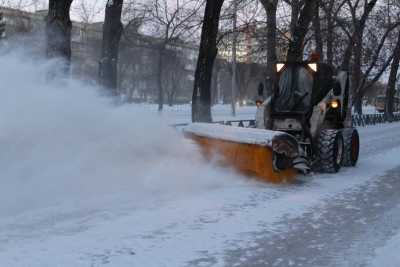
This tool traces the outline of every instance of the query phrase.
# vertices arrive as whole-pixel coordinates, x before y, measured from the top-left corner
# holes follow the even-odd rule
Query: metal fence
[[[396,122],[400,121],[400,111],[399,113],[395,113],[392,118],[392,119],[389,120],[384,114],[374,114],[354,115],[352,116],[353,126],[356,127],[365,127],[371,125],[381,124],[386,123]],[[255,120],[229,120],[225,121],[217,121],[212,123],[215,123],[232,126],[248,128],[252,128],[255,127]],[[184,124],[180,124],[172,125],[176,128],[181,128],[189,124],[182,123]]]
[[[353,126],[358,127],[364,127],[369,125],[373,125],[385,123],[395,122],[400,121],[400,113],[395,113],[391,119],[389,119],[383,114],[374,114],[354,115],[352,116]]]
[[[400,121],[400,113],[395,113],[392,118],[392,119],[389,120],[384,114],[374,114],[354,115],[352,116],[353,126],[356,127],[366,127],[366,126],[379,124],[395,122]],[[214,123],[216,123],[233,126],[251,128],[251,127],[255,127],[255,120],[229,120],[227,121],[219,121]]]

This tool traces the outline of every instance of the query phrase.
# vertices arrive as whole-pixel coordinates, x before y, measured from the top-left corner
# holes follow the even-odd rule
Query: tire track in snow
[[[280,233],[271,234],[267,228],[263,231],[253,233],[255,245],[250,248],[227,251],[226,266],[348,266],[366,266],[376,247],[383,245],[386,240],[400,229],[400,198],[399,194],[400,184],[400,168],[396,168],[386,174],[360,186],[349,188],[344,192],[328,199],[308,211],[300,217],[293,219],[283,217],[276,225],[283,229]],[[361,162],[389,150],[400,146],[400,124],[394,124],[360,129],[362,143]]]
[[[253,233],[256,246],[243,250],[232,250],[227,253],[226,266],[305,266],[309,267],[330,266],[365,266],[373,255],[375,248],[383,245],[385,241],[400,229],[400,198],[398,192],[400,188],[400,168],[396,168],[381,177],[377,180],[366,184],[356,189],[349,190],[319,205],[298,218],[279,221],[279,226],[290,230],[270,235],[268,230]]]
[[[230,189],[218,189],[218,192],[204,192],[203,197],[213,199],[212,203],[195,203],[202,205],[194,207],[189,214],[183,207],[178,207],[178,213],[186,216],[172,217],[176,215],[162,216],[168,214],[166,206],[163,205],[144,214],[154,220],[147,220],[154,222],[154,228],[148,231],[141,231],[143,223],[136,223],[133,219],[129,225],[135,225],[135,232],[140,232],[140,236],[129,233],[120,232],[120,237],[130,235],[129,241],[138,244],[142,244],[142,248],[133,246],[129,248],[137,254],[127,256],[132,258],[143,257],[145,250],[158,254],[164,252],[170,247],[189,247],[189,251],[201,251],[197,248],[208,248],[207,243],[201,244],[191,244],[192,237],[200,237],[211,242],[215,239],[225,238],[227,242],[231,242],[236,234],[240,234],[245,229],[235,228],[224,236],[223,227],[233,221],[237,220],[236,225],[242,225],[247,220],[252,220],[252,215],[270,207],[275,208],[277,219],[273,219],[275,222],[272,230],[270,223],[263,226],[273,233],[282,223],[282,219],[287,215],[279,211],[280,204],[288,203],[291,196],[297,197],[308,193],[310,189],[318,191],[320,186],[325,187],[331,181],[329,177],[322,178],[323,184],[319,184],[318,179],[304,185],[289,185],[277,186],[249,183],[238,185]],[[129,213],[125,214],[120,218],[111,214],[106,220],[95,214],[90,215],[87,222],[82,222],[81,216],[52,224],[49,230],[43,229],[39,233],[39,239],[43,239],[46,234],[56,240],[63,239],[63,235],[70,235],[77,240],[85,240],[86,233],[98,229],[103,224],[119,228],[117,221],[122,220],[124,216],[135,216],[137,211],[133,210]],[[400,129],[400,125],[394,125],[377,126],[360,130],[362,140],[368,149],[362,152],[361,162],[378,153],[385,153],[389,149],[400,143],[400,137],[396,136]],[[192,265],[209,266],[217,265],[221,262],[212,255],[206,253],[202,259],[191,261]],[[83,250],[89,250],[84,254],[89,255],[100,254],[103,249],[98,247],[94,248],[87,246]],[[119,251],[118,245],[111,243],[106,243],[102,246],[105,251]],[[241,250],[239,260],[246,262],[248,251]],[[147,266],[155,266],[163,261],[163,257],[159,259],[156,264],[151,265],[153,259],[146,257]],[[107,259],[112,263],[121,255],[116,252],[115,256],[111,256]],[[157,215],[164,219],[163,223],[156,222]],[[340,177],[332,176],[332,181],[336,182],[340,181]],[[29,229],[30,225],[28,220],[22,227]],[[305,212],[301,212],[301,216],[287,219],[301,219]],[[156,248],[143,244],[157,243]],[[142,239],[147,236],[151,236],[151,242]],[[76,221],[80,225],[80,230],[76,231]],[[177,222],[171,228],[171,221]],[[359,188],[359,183],[354,186],[346,186]],[[24,242],[23,236],[18,242]],[[380,140],[381,144],[376,143],[375,140]],[[289,225],[285,225],[286,228],[291,229]],[[219,247],[218,243],[212,247]],[[230,199],[226,199],[229,194]],[[19,229],[14,229],[16,233]],[[29,240],[34,244],[34,240]],[[213,252],[212,248],[209,253]]]

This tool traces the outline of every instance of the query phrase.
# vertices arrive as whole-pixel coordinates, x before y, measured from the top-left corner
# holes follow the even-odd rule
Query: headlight
[[[337,100],[333,100],[330,102],[330,106],[335,109],[339,107],[339,101]]]
[[[281,63],[277,63],[276,66],[277,72],[280,72],[285,66],[285,64]]]
[[[308,67],[315,72],[317,72],[318,68],[318,67],[317,63],[310,63],[309,62]]]

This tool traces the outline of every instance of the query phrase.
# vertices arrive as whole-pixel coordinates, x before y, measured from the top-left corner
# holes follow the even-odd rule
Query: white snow
[[[400,244],[400,232],[398,232],[389,240],[387,242],[384,246],[379,248],[375,251],[376,255],[375,256],[368,265],[368,267],[379,267],[383,266],[388,267],[396,267],[400,266],[400,256],[399,252]]]
[[[95,88],[71,80],[46,81],[46,72],[56,62],[43,62],[31,59],[25,52],[17,51],[12,54],[0,56],[0,144],[0,266],[49,266],[182,266],[202,258],[213,258],[213,262],[200,262],[205,266],[220,266],[224,264],[224,253],[226,249],[256,246],[252,233],[267,228],[269,232],[286,231],[276,223],[285,218],[296,218],[314,206],[346,190],[350,190],[374,179],[385,171],[398,166],[399,145],[393,141],[400,130],[400,124],[380,125],[360,130],[362,150],[359,167],[345,169],[338,175],[320,175],[307,177],[305,186],[264,184],[203,161],[197,147],[168,125],[190,117],[189,112],[167,111],[161,116],[145,105],[116,106]],[[221,111],[220,116],[229,117],[229,112]]]
[[[282,132],[265,130],[252,128],[246,128],[223,125],[219,124],[199,123],[193,123],[186,126],[183,130],[184,132],[194,134],[198,136],[211,138],[216,139],[249,144],[254,144],[264,146],[271,146],[274,137],[280,135],[286,134]]]
[[[210,188],[200,193],[180,199],[171,200],[141,207],[129,206],[122,208],[118,206],[108,207],[102,211],[78,214],[64,214],[70,207],[58,207],[59,211],[48,210],[38,218],[30,214],[13,218],[14,224],[3,224],[2,231],[8,237],[1,247],[0,260],[6,266],[88,266],[92,264],[96,266],[109,262],[110,266],[183,266],[189,261],[205,255],[214,256],[217,262],[214,266],[220,266],[224,264],[223,251],[228,248],[246,248],[253,242],[251,233],[266,228],[273,232],[285,230],[276,225],[283,215],[287,218],[293,218],[302,214],[312,207],[328,197],[366,182],[382,171],[397,165],[394,161],[387,160],[399,154],[398,149],[382,156],[372,157],[363,161],[358,169],[344,170],[341,176],[321,176],[311,182],[304,188],[286,188],[270,186],[251,182],[240,185],[233,183],[217,190]],[[49,223],[48,217],[53,218]]]
[[[108,98],[102,97],[97,89],[72,81],[62,81],[46,82],[45,71],[53,66],[47,63],[30,60],[18,55],[1,56],[0,75],[1,79],[0,118],[0,140],[1,144],[0,157],[1,180],[0,195],[0,216],[8,215],[30,210],[36,207],[42,208],[55,205],[64,201],[77,202],[82,206],[93,200],[99,202],[110,194],[118,194],[119,197],[142,203],[166,197],[184,195],[201,188],[216,187],[224,185],[229,175],[203,162],[194,145],[186,140],[156,113],[152,113],[135,106],[114,106]],[[204,171],[203,179],[197,179],[197,173]]]

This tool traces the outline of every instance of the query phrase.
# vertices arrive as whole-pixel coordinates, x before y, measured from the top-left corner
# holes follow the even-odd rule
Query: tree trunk
[[[164,103],[164,90],[162,81],[163,67],[163,61],[164,57],[165,45],[163,44],[162,46],[161,44],[158,50],[159,50],[158,64],[157,71],[157,77],[158,97],[158,111],[162,111]]]
[[[385,114],[390,121],[393,117],[394,98],[396,90],[396,85],[397,75],[399,67],[400,61],[400,30],[395,50],[394,51],[394,55],[391,67],[390,75],[389,78],[386,93]]]
[[[128,88],[126,93],[127,95],[127,103],[133,103],[133,96],[134,88],[133,86]]]
[[[215,61],[212,74],[211,89],[211,103],[214,104],[218,104],[220,93],[219,95],[218,86],[220,67],[220,65],[217,59],[216,62]]]
[[[363,29],[362,32],[357,32],[355,36],[356,36],[353,48],[353,53],[354,57],[352,67],[352,81],[351,85],[352,89],[352,94],[354,97],[354,105],[356,113],[360,114],[361,116],[362,112],[362,97],[359,87],[361,80],[362,72],[361,68],[362,62],[362,53],[363,43],[362,45]]]
[[[237,26],[237,11],[238,5],[237,0],[232,0],[234,1],[233,5],[234,5],[233,24],[233,28],[232,49],[232,70],[231,91],[231,108],[232,116],[236,116],[236,105],[238,89],[237,78],[237,43],[238,39]]]
[[[323,42],[322,38],[320,21],[319,8],[319,4],[318,1],[316,4],[316,8],[315,15],[313,19],[314,36],[316,45],[316,52],[318,52],[320,56],[320,60],[323,61],[324,57],[323,48]]]
[[[123,0],[108,0],[107,5],[106,3],[105,18],[103,29],[102,54],[99,66],[99,80],[101,85],[105,88],[111,90],[112,95],[117,95],[118,73],[118,67],[119,45],[123,29],[123,26],[121,22],[121,15],[123,3]]]
[[[291,0],[290,4],[291,8],[291,15],[290,28],[290,32],[291,36],[294,36],[296,29],[296,27],[299,17],[301,6],[300,0]],[[272,1],[268,0],[266,1],[270,2]]]
[[[333,56],[334,28],[334,22],[332,16],[332,12],[333,0],[330,4],[330,8],[328,12],[328,14],[326,14],[327,24],[327,31],[326,42],[327,60],[327,64],[332,66],[333,64]]]
[[[6,21],[4,19],[3,14],[4,13],[0,12],[0,39],[3,39],[5,36]]]
[[[352,56],[352,54],[355,45],[359,45],[360,43],[357,44],[357,37],[358,39],[361,33],[361,46],[362,44],[362,38],[365,27],[366,22],[369,16],[376,4],[377,0],[372,0],[369,2],[366,1],[366,5],[364,9],[364,11],[360,19],[358,21],[354,16],[353,19],[356,22],[354,26],[353,24],[354,30],[354,31],[345,50],[342,63],[341,65],[341,69],[346,70],[350,70],[350,64]]]
[[[58,70],[65,74],[68,74],[70,70],[71,54],[71,34],[72,24],[70,18],[70,7],[72,3],[72,0],[50,0],[48,14],[46,24],[46,34],[47,42],[46,53],[48,58],[58,58],[63,60],[62,67]]]
[[[175,92],[171,91],[173,92],[168,92],[168,104],[171,108],[173,106],[174,102]]]
[[[273,91],[275,84],[275,78],[277,57],[276,48],[277,25],[276,21],[278,0],[272,0],[274,1],[266,0],[261,0],[267,15],[267,66],[266,89],[266,96],[271,95]]]
[[[304,40],[308,31],[311,22],[315,13],[317,0],[305,0],[305,3],[300,13],[300,16],[298,20],[292,37],[289,44],[289,48],[287,56],[287,61],[292,62],[301,61],[303,56],[303,50]]]
[[[192,122],[212,122],[211,113],[211,79],[214,61],[217,54],[217,38],[221,8],[224,0],[207,0],[206,3],[205,12],[203,21],[199,53],[195,75],[194,87],[192,101]]]
[[[353,24],[354,30],[352,35],[347,46],[343,57],[343,61],[341,65],[341,69],[346,70],[350,70],[350,63],[353,55],[353,64],[351,68],[352,81],[351,88],[352,86],[350,101],[352,107],[354,103],[355,110],[357,114],[362,114],[362,88],[359,87],[361,80],[362,73],[361,66],[362,62],[363,36],[366,23],[369,16],[376,4],[377,0],[372,0],[369,2],[365,1],[366,6],[364,7],[364,11],[360,19],[355,18],[355,14],[352,14],[354,23]]]
[[[354,40],[355,37],[353,36],[349,41],[349,42],[346,47],[343,57],[343,60],[341,64],[341,69],[343,70],[350,71],[351,60],[353,52]]]

